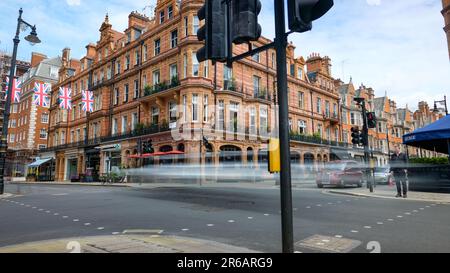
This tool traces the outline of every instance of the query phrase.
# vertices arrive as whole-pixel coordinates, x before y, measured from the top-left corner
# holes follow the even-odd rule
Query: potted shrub
[[[144,95],[147,96],[151,95],[152,93],[152,88],[151,86],[147,84],[146,86],[145,84],[144,91]]]
[[[80,177],[78,175],[75,175],[71,176],[70,180],[72,181],[70,182],[80,182]]]

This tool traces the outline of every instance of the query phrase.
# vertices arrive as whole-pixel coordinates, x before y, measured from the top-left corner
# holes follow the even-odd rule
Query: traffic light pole
[[[290,153],[289,119],[288,104],[287,68],[286,65],[287,61],[286,50],[288,44],[285,23],[285,10],[284,1],[274,0],[276,37],[275,40],[275,47],[277,54],[277,83],[279,107],[279,126],[281,171],[280,176],[281,206],[282,228],[282,247],[284,253],[293,253],[294,251],[292,200],[291,170]]]
[[[367,116],[367,111],[366,107],[365,100],[362,100],[361,104],[362,108],[363,122],[363,128],[364,148],[364,157],[366,168],[366,176],[367,182],[368,184],[370,179],[369,174],[370,162],[370,158],[369,139],[369,128]],[[370,185],[370,191],[373,192],[373,185],[371,180]]]

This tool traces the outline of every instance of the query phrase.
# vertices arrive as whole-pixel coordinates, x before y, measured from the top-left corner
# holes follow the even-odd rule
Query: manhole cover
[[[295,244],[298,247],[302,247],[320,251],[324,252],[335,253],[348,253],[362,244],[360,241],[343,238],[330,237],[326,236],[319,235],[315,235],[304,240],[300,241]]]

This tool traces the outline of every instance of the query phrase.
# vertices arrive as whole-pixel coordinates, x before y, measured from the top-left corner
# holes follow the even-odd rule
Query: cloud
[[[81,4],[81,0],[66,0],[67,4],[70,6],[79,6]]]
[[[313,23],[313,28],[311,32],[300,34],[294,33],[288,38],[297,46],[296,54],[306,57],[314,51],[331,57],[333,65],[332,71],[335,78],[340,78],[347,82],[353,76],[353,83],[358,87],[360,83],[373,87],[377,96],[384,96],[386,91],[389,97],[397,101],[399,107],[403,107],[407,104],[411,107],[417,106],[419,100],[425,100],[431,103],[435,100],[441,100],[444,95],[450,96],[450,67],[446,37],[443,30],[444,20],[441,13],[442,7],[440,1],[426,0],[390,1],[389,5],[380,1],[384,8],[367,8],[368,1],[335,0],[335,5],[329,13]],[[269,19],[260,20],[263,27],[264,34],[273,39],[273,17],[273,7],[263,7],[262,14]],[[369,1],[374,5],[379,1]],[[270,5],[269,1],[265,1],[265,5]]]
[[[313,52],[330,56],[333,64],[333,76],[348,81],[351,76],[356,85],[362,83],[375,89],[377,96],[382,96],[387,92],[390,97],[395,99],[400,107],[417,105],[418,100],[427,100],[431,103],[435,100],[441,100],[444,94],[450,96],[450,69],[446,37],[443,30],[444,20],[440,12],[442,8],[441,1],[431,0],[415,0],[401,1],[363,0],[357,1],[335,0],[335,5],[329,13],[313,23],[313,31],[301,34],[295,33],[288,38],[297,46],[296,55],[306,57]],[[3,18],[0,30],[0,49],[12,49],[19,7],[24,6],[24,19],[36,25],[39,36],[43,42],[33,48],[23,40],[25,33],[21,34],[21,42],[19,48],[19,58],[26,60],[30,58],[31,52],[36,51],[52,56],[60,55],[63,48],[67,46],[71,47],[73,58],[81,58],[85,53],[85,47],[88,43],[99,41],[99,28],[107,11],[114,29],[122,32],[127,26],[129,12],[136,10],[141,12],[147,4],[155,4],[156,0],[149,1],[137,0],[124,1],[120,0],[91,0],[88,5],[80,0],[53,1],[49,0],[1,0],[0,5],[0,18]],[[272,0],[261,0],[263,8],[260,17],[264,36],[274,39],[274,16]],[[368,5],[383,5],[383,8],[368,8]],[[68,5],[77,5],[76,9],[68,8]]]
[[[368,5],[373,6],[377,6],[381,5],[381,0],[366,0]]]

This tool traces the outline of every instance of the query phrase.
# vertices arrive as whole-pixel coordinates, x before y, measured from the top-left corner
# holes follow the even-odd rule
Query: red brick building
[[[61,58],[59,57],[49,59],[45,55],[37,53],[32,53],[31,62],[31,68],[19,78],[22,83],[22,89],[21,98],[19,103],[12,103],[9,121],[8,138],[8,147],[14,169],[17,175],[26,174],[27,164],[32,162],[36,158],[38,150],[47,148],[48,129],[49,119],[49,109],[40,106],[36,106],[33,102],[34,98],[34,87],[36,82],[55,84],[58,79],[58,73],[61,66]]]
[[[238,161],[248,165],[266,161],[266,142],[269,135],[274,134],[276,108],[274,102],[276,71],[275,50],[270,50],[237,62],[231,70],[220,64],[213,66],[211,62],[198,63],[195,52],[203,45],[197,40],[196,34],[200,24],[196,14],[204,2],[200,0],[182,1],[158,0],[153,19],[134,12],[130,14],[128,27],[123,34],[113,30],[107,16],[100,29],[100,38],[97,43],[88,45],[86,55],[80,60],[71,59],[69,49],[64,50],[58,83],[53,88],[48,147],[41,155],[56,158],[56,180],[67,180],[91,170],[96,174],[107,173],[118,167],[133,167],[143,164],[166,164],[176,162],[215,162]],[[295,55],[295,46],[291,44],[287,47],[290,114],[290,124],[293,137],[292,150],[294,163],[313,162],[321,163],[330,159],[330,144],[338,145],[340,140],[338,107],[339,97],[330,69],[331,59],[314,54],[307,59]],[[151,139],[156,152],[180,152],[185,154],[169,158],[156,158],[152,161],[133,159],[140,151],[139,142]],[[73,106],[71,111],[61,110],[58,106],[58,88],[63,86],[72,88]],[[95,99],[94,112],[87,114],[81,110],[81,90],[92,89]],[[213,145],[213,151],[207,152],[203,148],[200,156],[200,141],[203,133]],[[236,46],[233,51],[238,54],[247,50],[247,46]],[[261,46],[272,41],[262,37],[254,46]]]

